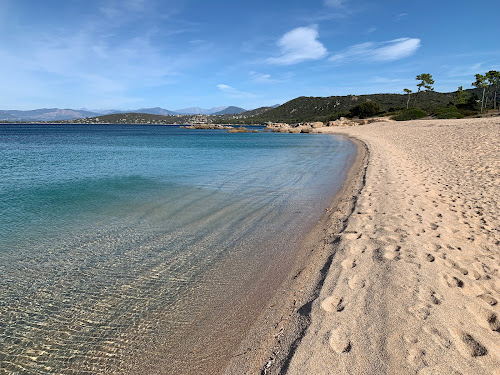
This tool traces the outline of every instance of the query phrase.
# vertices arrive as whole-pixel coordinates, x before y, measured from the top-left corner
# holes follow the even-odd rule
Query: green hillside
[[[279,122],[287,122],[292,123],[317,120],[320,121],[326,121],[331,118],[334,118],[336,114],[348,112],[353,107],[364,102],[371,101],[376,102],[380,107],[383,112],[393,111],[406,108],[408,96],[399,94],[373,94],[354,96],[356,95],[323,97],[300,97],[292,100],[278,107],[244,120],[245,123],[259,123],[268,121]],[[425,109],[429,109],[440,106],[445,106],[449,103],[454,101],[454,93],[421,92],[417,99],[417,106]],[[410,106],[413,106],[415,96],[411,95]]]
[[[352,108],[368,102],[376,103],[380,109],[380,113],[397,112],[407,107],[408,95],[398,94],[372,94],[355,96],[357,95],[322,97],[299,97],[277,107],[262,107],[254,110],[232,115],[228,114],[220,115],[158,115],[139,113],[129,113],[109,115],[70,121],[76,123],[112,123],[117,124],[121,123],[136,124],[194,124],[199,123],[232,124],[260,124],[268,122],[277,122],[296,123],[310,121],[325,121],[334,120],[341,116],[347,116]],[[421,92],[417,98],[413,92],[410,98],[409,107],[419,107],[429,113],[433,113],[440,108],[446,107],[456,102],[456,93],[442,93],[431,91]],[[469,96],[482,93],[477,89],[464,90]]]

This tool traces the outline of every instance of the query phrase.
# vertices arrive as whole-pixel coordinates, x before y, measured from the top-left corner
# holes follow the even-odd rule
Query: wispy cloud
[[[264,74],[253,71],[250,71],[249,73],[249,77],[255,82],[262,83],[266,83],[275,82],[276,80],[272,78],[270,74]]]
[[[368,42],[354,45],[341,52],[335,54],[328,59],[330,61],[337,63],[343,63],[361,60],[369,62],[387,62],[401,59],[409,56],[415,53],[421,45],[420,39],[416,38],[401,38],[397,39],[378,43],[374,42]]]
[[[319,34],[316,26],[309,27],[302,27],[296,28],[288,32],[281,37],[277,44],[281,51],[281,55],[277,57],[271,57],[266,60],[269,64],[284,65],[290,65],[299,63],[308,60],[315,60],[320,59],[326,56],[327,50],[322,43],[318,40]]]
[[[397,15],[396,14],[395,19],[396,21],[400,21],[404,18],[408,16],[408,13],[401,13]]]
[[[49,27],[27,38],[25,34],[19,33],[12,36],[10,45],[4,46],[0,54],[3,66],[14,66],[9,81],[16,82],[25,91],[34,91],[40,85],[46,92],[37,95],[39,101],[44,103],[50,99],[47,92],[61,92],[66,89],[70,94],[65,97],[77,98],[82,105],[91,106],[106,102],[115,107],[121,107],[131,101],[138,102],[147,90],[154,90],[177,82],[187,71],[203,61],[197,52],[202,48],[206,48],[207,44],[199,43],[188,44],[185,49],[179,48],[173,53],[171,47],[170,33],[175,34],[180,33],[176,25],[184,25],[181,19],[172,20],[172,27],[159,29],[167,16],[162,10],[156,8],[158,2],[141,0],[102,0],[91,16],[82,16],[72,29],[63,24],[56,27]],[[142,17],[146,17],[149,22],[144,24]]]
[[[237,98],[245,98],[254,97],[255,95],[251,93],[247,92],[241,91],[229,85],[225,84],[218,84],[217,87],[219,90],[227,94],[232,97]]]
[[[458,77],[469,76],[473,77],[474,75],[483,71],[485,71],[484,65],[485,64],[481,62],[466,66],[457,66],[450,68],[451,67],[446,67],[448,72],[447,76],[452,77]]]
[[[324,0],[324,5],[330,7],[336,8],[340,8],[344,6],[345,2],[345,0]]]
[[[335,19],[344,19],[362,10],[365,7],[358,3],[355,7],[350,6],[350,0],[323,0],[323,6],[320,11],[312,16],[305,18],[311,22],[318,22],[327,21]]]

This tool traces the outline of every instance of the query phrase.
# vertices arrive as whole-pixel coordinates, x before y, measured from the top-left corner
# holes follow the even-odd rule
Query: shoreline
[[[500,374],[500,218],[500,119],[488,118],[453,120],[419,120],[402,123],[383,122],[357,126],[330,128],[325,132],[345,136],[366,147],[364,163],[351,166],[349,179],[334,199],[328,211],[308,236],[297,259],[297,273],[286,280],[227,368],[225,374],[369,374]],[[358,178],[357,188],[345,190]]]
[[[356,145],[356,152],[348,168],[343,185],[334,196],[321,218],[304,239],[294,262],[294,266],[243,340],[225,368],[224,374],[282,374],[288,366],[294,351],[310,323],[310,305],[318,296],[328,268],[335,253],[340,234],[345,227],[345,223],[354,208],[357,196],[363,186],[369,151],[364,143],[353,137],[346,137]]]
[[[287,374],[370,373],[403,374],[500,374],[500,222],[498,212],[500,205],[500,118],[450,120],[419,120],[402,123],[388,122],[330,130],[361,139],[369,147],[370,155],[365,184],[358,198],[354,214],[350,216],[339,244],[339,252],[329,270],[319,297],[312,306],[312,322],[290,364]]]

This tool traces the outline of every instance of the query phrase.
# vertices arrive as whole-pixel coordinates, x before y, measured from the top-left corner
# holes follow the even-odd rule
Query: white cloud
[[[448,73],[447,75],[451,77],[473,76],[482,70],[486,71],[487,70],[483,68],[484,63],[476,63],[472,65],[462,66],[456,66],[451,68],[447,67],[446,66]]]
[[[253,81],[260,83],[265,83],[274,82],[275,80],[271,78],[271,75],[269,74],[264,74],[253,71],[250,71],[248,74]]]
[[[217,86],[219,90],[220,90],[225,93],[230,95],[232,97],[242,98],[247,97],[252,97],[256,96],[254,94],[238,90],[235,88],[226,84],[218,84]]]
[[[271,64],[282,65],[290,65],[302,62],[308,60],[315,60],[323,58],[327,54],[327,50],[318,39],[319,34],[315,26],[309,27],[300,27],[292,30],[283,35],[277,43],[281,51],[281,56],[268,58],[266,61]]]
[[[421,44],[420,39],[414,38],[400,38],[392,40],[378,43],[372,42],[368,42],[354,45],[330,57],[330,61],[338,63],[347,62],[355,60],[362,60],[370,62],[382,62],[398,60],[409,56],[415,53]]]

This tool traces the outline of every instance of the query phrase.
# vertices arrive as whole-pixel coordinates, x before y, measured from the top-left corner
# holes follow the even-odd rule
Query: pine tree
[[[497,95],[498,87],[500,83],[500,72],[491,70],[485,74],[486,79],[486,83],[491,87],[493,91],[493,95],[494,109],[498,108],[497,107],[496,105],[497,101]]]
[[[486,75],[478,74],[475,75],[476,81],[472,83],[472,85],[478,88],[482,88],[483,90],[481,104],[481,113],[483,112],[484,104],[485,93],[487,85],[487,80]]]
[[[464,104],[467,102],[468,94],[466,91],[464,91],[462,86],[460,86],[457,91],[455,95],[457,104]]]
[[[427,73],[426,73],[421,74],[416,76],[416,80],[421,81],[417,84],[418,90],[416,94],[415,93],[415,98],[414,105],[416,106],[417,97],[420,92],[424,87],[426,92],[427,91],[432,91],[435,89],[430,85],[434,84],[434,80],[432,79],[432,75]]]
[[[404,90],[408,95],[407,105],[407,109],[409,108],[410,94],[411,96],[412,90],[405,88]]]

